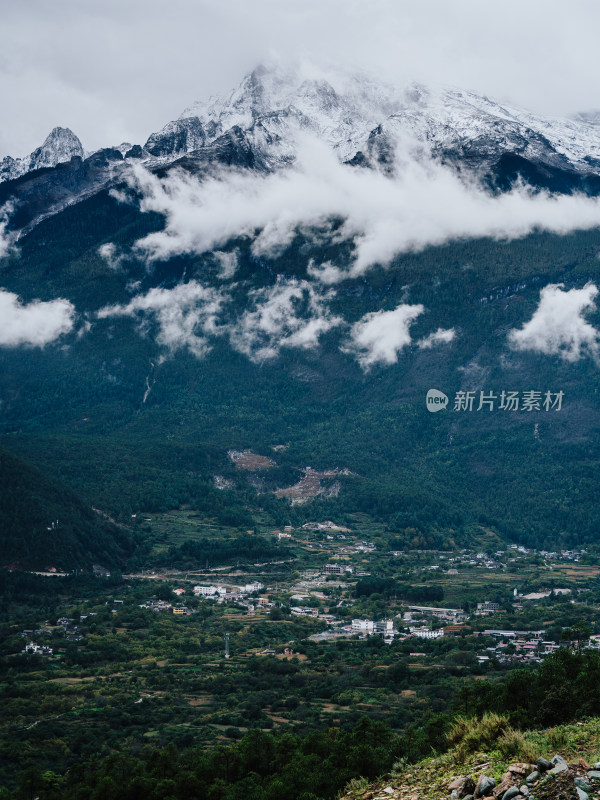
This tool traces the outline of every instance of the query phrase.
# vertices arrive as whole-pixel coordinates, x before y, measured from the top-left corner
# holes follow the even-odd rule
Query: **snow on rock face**
[[[188,118],[183,118],[169,123],[159,132],[152,134],[146,143],[145,148],[151,155],[158,157],[170,156],[189,152],[197,149],[205,144],[206,138],[201,122],[197,117],[193,116]]]
[[[434,90],[414,84],[405,94],[405,101],[399,111],[388,118],[383,125],[383,133],[395,137],[408,134],[418,141],[426,143],[433,153],[451,152],[464,159],[497,157],[504,152],[515,153],[532,160],[539,160],[557,167],[581,169],[588,168],[590,161],[600,159],[600,130],[583,115],[570,119],[547,119],[535,116],[523,110],[500,104],[471,92],[446,88]]]
[[[196,116],[201,122],[210,141],[236,126],[247,132],[254,145],[266,156],[271,149],[275,161],[286,160],[294,155],[293,132],[299,129],[311,132],[334,148],[343,161],[352,157],[374,127],[400,108],[395,90],[364,75],[332,71],[321,75],[311,75],[301,70],[283,69],[271,69],[261,66],[244,78],[240,86],[227,96],[196,103],[184,111],[182,118]]]
[[[435,88],[414,84],[396,88],[363,73],[331,68],[322,72],[310,67],[258,67],[245,77],[237,88],[228,94],[193,104],[178,118],[150,136],[144,148],[122,144],[118,151],[125,157],[168,163],[197,150],[196,157],[210,161],[220,154],[221,163],[228,163],[224,150],[235,142],[244,144],[244,165],[276,168],[294,161],[298,154],[298,132],[306,131],[331,147],[341,161],[393,170],[399,141],[416,150],[483,174],[506,153],[543,165],[584,175],[600,171],[600,112],[582,113],[566,119],[545,119],[471,92],[452,88]],[[0,182],[13,179],[37,168],[51,167],[84,154],[80,140],[68,129],[55,127],[41,147],[23,159],[7,157],[0,161]],[[239,165],[238,155],[231,162]]]
[[[28,156],[16,159],[9,156],[0,161],[0,182],[16,178],[30,171],[46,167],[53,167],[61,163],[70,161],[74,157],[84,158],[84,151],[80,140],[69,128],[56,127],[50,133],[42,145],[35,150]]]
[[[67,128],[56,127],[51,132],[41,146],[31,153],[29,160],[29,170],[47,167],[52,167],[67,161],[76,156],[83,158],[84,152],[80,139],[69,129]]]
[[[395,88],[360,73],[333,70],[318,74],[299,69],[268,68],[260,66],[244,78],[240,85],[228,95],[196,103],[184,111],[179,119],[151,137],[149,141],[196,119],[204,133],[207,145],[236,126],[245,132],[253,148],[272,165],[293,160],[295,156],[294,134],[298,130],[309,131],[331,146],[343,161],[353,159],[359,151],[368,156],[373,149],[383,149],[388,160],[393,158],[393,142],[407,137],[420,143],[435,155],[452,155],[468,163],[496,158],[503,153],[510,152],[557,167],[585,171],[600,160],[600,114],[581,114],[569,119],[545,119],[494,101],[472,92],[449,88],[429,88],[417,84]],[[177,153],[199,146],[197,140],[184,141],[178,140]],[[165,146],[159,154],[166,157],[176,153]]]

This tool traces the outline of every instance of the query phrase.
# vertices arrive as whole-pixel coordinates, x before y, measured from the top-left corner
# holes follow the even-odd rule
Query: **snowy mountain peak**
[[[29,169],[36,169],[44,167],[52,167],[67,161],[76,156],[83,158],[84,154],[83,147],[80,140],[69,128],[55,127],[50,133],[42,145],[29,155],[30,164]]]
[[[542,118],[463,89],[425,86],[415,83],[399,87],[392,87],[364,73],[332,68],[322,71],[306,66],[267,66],[261,63],[229,94],[196,103],[185,110],[180,118],[149,138],[147,149],[155,156],[170,157],[208,144],[234,128],[243,131],[253,149],[268,164],[287,163],[295,158],[295,133],[299,129],[311,132],[333,149],[341,160],[358,159],[355,163],[393,160],[394,142],[409,138],[420,143],[434,155],[452,156],[484,167],[505,153],[540,161],[558,169],[590,170],[600,159],[600,115],[587,114],[570,119],[555,120]]]
[[[0,163],[0,182],[17,178],[30,171],[47,167],[53,167],[61,163],[68,162],[74,157],[84,158],[84,150],[80,140],[69,128],[55,127],[46,138],[42,145],[34,150],[30,155],[23,158],[13,158],[7,155]]]
[[[363,74],[332,70],[321,73],[302,67],[270,67],[260,65],[244,78],[238,87],[225,96],[211,98],[206,102],[197,102],[183,112],[179,120],[195,117],[201,122],[209,140],[213,140],[235,126],[247,132],[250,138],[262,152],[267,145],[276,145],[278,160],[292,154],[293,147],[290,141],[292,128],[301,128],[312,132],[336,150],[342,159],[351,158],[372,129],[400,107],[398,94],[393,88],[377,82]]]
[[[567,119],[547,119],[461,88],[437,87],[413,83],[394,87],[360,71],[335,68],[319,69],[309,65],[271,66],[261,64],[246,76],[232,92],[195,103],[149,138],[144,148],[123,143],[108,156],[104,150],[92,155],[93,171],[80,177],[88,192],[92,174],[94,187],[117,179],[129,159],[140,159],[151,169],[169,165],[191,152],[195,155],[180,162],[185,169],[201,171],[214,164],[254,169],[275,169],[294,162],[299,153],[299,132],[308,132],[332,149],[339,160],[356,166],[377,168],[394,173],[407,147],[418,158],[430,156],[499,189],[508,188],[520,179],[553,191],[590,191],[600,194],[600,112],[583,113]],[[7,157],[0,161],[0,181],[17,178],[31,171],[85,157],[80,141],[68,128],[55,128],[36,151],[21,160]]]

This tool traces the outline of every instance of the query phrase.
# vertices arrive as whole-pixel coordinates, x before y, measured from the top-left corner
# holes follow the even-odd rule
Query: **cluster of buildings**
[[[508,546],[506,550],[500,550],[493,553],[464,551],[457,554],[450,554],[431,551],[412,551],[416,552],[431,552],[436,562],[427,566],[419,567],[420,571],[429,571],[442,570],[451,575],[459,574],[459,568],[482,568],[494,570],[506,569],[507,564],[511,564],[522,558],[532,555],[539,555],[547,561],[553,561],[579,562],[582,556],[587,552],[585,549],[575,550],[547,551],[543,550],[539,551],[519,545],[513,544]],[[390,551],[392,556],[401,556],[406,555],[405,551]]]
[[[172,611],[172,604],[162,600],[151,600],[146,603],[140,604],[139,607],[142,608],[149,609],[155,612],[159,612]]]
[[[261,591],[266,587],[260,582],[256,581],[234,588],[230,588],[220,585],[198,585],[193,587],[193,594],[198,597],[213,599],[221,602],[228,600],[239,601],[244,599],[247,595],[256,593]]]
[[[48,655],[48,656],[53,654],[53,649],[46,645],[38,645],[33,641],[29,641],[25,646],[22,653],[26,654],[35,655]]]
[[[409,622],[413,620],[415,614],[434,618],[443,621],[451,623],[456,623],[466,618],[466,613],[461,609],[412,605],[407,605],[407,610],[402,617],[404,621]]]
[[[29,640],[21,652],[24,654],[48,656],[53,655],[53,648],[44,644],[39,644],[34,641],[32,637],[48,636],[57,633],[63,633],[66,641],[71,642],[78,642],[84,639],[79,627],[72,618],[61,617],[57,621],[56,626],[51,625],[47,620],[43,626],[33,630],[26,629],[21,632],[21,637]],[[90,614],[81,616],[80,621],[84,621],[89,616],[95,616],[95,612],[90,612]]]
[[[499,640],[498,644],[487,648],[485,652],[477,656],[479,664],[483,664],[493,658],[501,664],[519,663],[539,663],[548,655],[561,647],[556,642],[543,640],[544,631],[519,631],[497,630],[484,630],[484,635],[491,636]]]
[[[256,606],[263,607],[269,607],[273,605],[268,599],[249,596],[257,593],[265,588],[261,582],[256,581],[237,587],[228,587],[220,585],[197,585],[193,587],[192,592],[194,596],[219,603],[232,601],[246,607],[249,613],[253,613]],[[176,616],[186,616],[197,612],[182,603],[176,604],[163,600],[152,599],[140,605],[140,608],[145,608],[157,612],[170,612]],[[176,588],[172,592],[179,598],[186,594],[186,590],[182,588]]]
[[[557,552],[551,551],[540,551],[540,555],[546,559],[579,562],[582,556],[586,554],[588,550],[582,549],[580,550],[562,550]]]
[[[314,531],[331,531],[341,533],[351,533],[351,529],[336,524],[329,520],[324,522],[310,522],[302,525],[302,529]]]
[[[379,635],[384,637],[384,639],[393,639],[398,633],[393,624],[393,620],[389,619],[378,621],[367,619],[353,619],[351,625],[351,630],[353,634],[374,635]]]
[[[353,569],[351,566],[334,563],[331,563],[323,565],[322,570],[322,575],[339,575],[339,576],[353,573]]]

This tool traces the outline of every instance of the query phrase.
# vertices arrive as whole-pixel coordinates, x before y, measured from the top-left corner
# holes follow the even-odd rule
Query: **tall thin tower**
[[[229,643],[229,633],[225,633],[225,658],[228,659],[230,658]]]

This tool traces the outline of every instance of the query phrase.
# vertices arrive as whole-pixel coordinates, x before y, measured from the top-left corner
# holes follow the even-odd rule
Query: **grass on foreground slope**
[[[498,786],[509,766],[517,762],[525,762],[533,766],[539,757],[550,759],[559,754],[569,765],[582,763],[583,767],[578,768],[580,774],[586,775],[586,763],[591,766],[600,761],[600,718],[555,727],[541,731],[529,731],[522,733],[511,728],[506,718],[495,714],[487,714],[479,720],[459,718],[448,736],[452,748],[442,755],[425,759],[415,764],[398,761],[390,774],[373,783],[365,779],[354,779],[346,787],[341,800],[431,800],[451,797],[450,784],[458,778],[470,776],[476,784],[481,775],[493,778]],[[565,781],[559,775],[556,781],[551,779],[531,789],[530,798],[561,798],[565,800],[576,792],[562,785]],[[589,799],[600,794],[600,781],[591,781],[595,788]],[[573,782],[571,769],[569,781]]]

